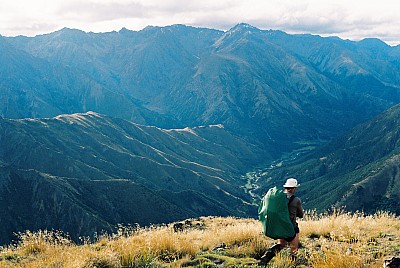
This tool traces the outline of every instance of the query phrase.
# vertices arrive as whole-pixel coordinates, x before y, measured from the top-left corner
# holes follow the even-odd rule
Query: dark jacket
[[[297,224],[296,219],[297,217],[302,218],[303,218],[304,214],[304,211],[302,207],[300,198],[299,198],[295,196],[289,205],[289,215],[291,220],[293,224]]]

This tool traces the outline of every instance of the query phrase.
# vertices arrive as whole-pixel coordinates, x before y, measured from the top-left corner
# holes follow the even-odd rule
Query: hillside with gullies
[[[171,222],[194,217],[214,215],[223,216],[255,216],[256,210],[249,197],[240,187],[243,183],[239,176],[250,162],[257,158],[259,153],[256,147],[231,133],[219,125],[180,129],[165,129],[141,125],[125,120],[90,112],[83,114],[61,115],[54,118],[40,119],[0,119],[0,244],[9,243],[13,238],[13,233],[26,230],[59,229],[69,233],[75,242],[79,236],[92,236],[94,232],[115,231],[117,224],[134,224],[147,225]]]
[[[255,266],[263,251],[274,242],[262,235],[260,223],[256,220],[259,197],[271,186],[280,186],[287,177],[297,176],[301,184],[298,194],[306,208],[322,212],[345,205],[354,215],[341,212],[319,215],[310,212],[300,223],[302,246],[296,263],[292,263],[286,250],[270,263],[270,267],[382,267],[385,258],[400,253],[399,201],[400,141],[400,90],[400,46],[392,47],[375,38],[355,42],[338,38],[307,35],[292,35],[279,31],[258,29],[247,24],[239,24],[227,31],[176,25],[96,34],[65,28],[59,31],[34,37],[0,37],[0,245],[0,267],[240,267]]]
[[[297,194],[302,197],[306,207],[310,209],[315,208],[321,211],[326,210],[333,206],[338,207],[344,207],[350,211],[363,211],[367,214],[382,210],[400,215],[400,181],[399,176],[400,164],[400,105],[395,105],[373,118],[355,127],[350,131],[329,143],[322,146],[310,153],[291,161],[287,161],[273,168],[264,171],[263,175],[258,179],[258,183],[263,186],[259,188],[259,194],[263,190],[275,185],[282,185],[285,177],[290,176],[295,176],[303,183]]]
[[[19,233],[19,240],[13,244],[0,249],[0,267],[28,267],[32,268],[47,267],[83,268],[106,267],[111,268],[134,267],[256,267],[259,258],[275,241],[264,236],[260,222],[254,219],[226,217],[201,217],[167,225],[153,226],[144,228],[139,226],[120,226],[118,232],[112,235],[98,234],[94,242],[82,237],[80,244],[73,243],[65,234],[55,231],[46,231]],[[301,245],[296,259],[292,259],[287,248],[282,250],[266,267],[315,267],[319,268],[356,267],[384,267],[399,267],[388,265],[389,261],[400,255],[400,218],[386,213],[378,213],[373,215],[351,214],[335,211],[330,214],[318,215],[309,211],[305,218],[299,221]]]
[[[84,113],[90,111],[131,121],[145,125],[153,125],[163,128],[180,128],[214,124],[223,124],[226,128],[247,139],[259,141],[265,150],[277,158],[282,153],[299,147],[305,141],[322,141],[334,138],[361,122],[400,102],[400,46],[392,47],[377,39],[368,39],[357,42],[333,37],[324,37],[309,35],[293,35],[274,30],[262,30],[242,22],[227,31],[178,25],[159,27],[147,27],[139,31],[122,30],[106,33],[88,33],[75,29],[65,28],[55,32],[33,37],[0,37],[0,63],[2,101],[0,116],[7,118],[37,118],[52,117],[62,114]]]

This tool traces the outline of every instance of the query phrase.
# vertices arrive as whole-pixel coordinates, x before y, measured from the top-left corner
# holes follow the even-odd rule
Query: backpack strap
[[[289,198],[288,205],[289,207],[291,203],[294,199],[295,197],[295,195],[294,194]]]

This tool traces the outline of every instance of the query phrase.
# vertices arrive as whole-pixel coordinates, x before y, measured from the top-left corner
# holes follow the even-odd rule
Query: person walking
[[[301,201],[295,194],[297,189],[300,185],[296,178],[289,178],[283,186],[288,200],[288,205],[289,217],[295,232],[295,236],[290,238],[278,239],[278,242],[267,250],[267,252],[262,256],[260,260],[259,265],[266,265],[278,252],[284,248],[289,244],[291,252],[292,258],[296,258],[299,245],[299,232],[300,232],[297,221],[296,219],[304,217],[304,212]]]

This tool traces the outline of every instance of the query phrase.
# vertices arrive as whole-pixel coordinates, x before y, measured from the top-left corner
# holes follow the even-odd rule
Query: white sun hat
[[[299,186],[300,186],[295,178],[289,178],[283,186],[285,188],[295,188]]]

